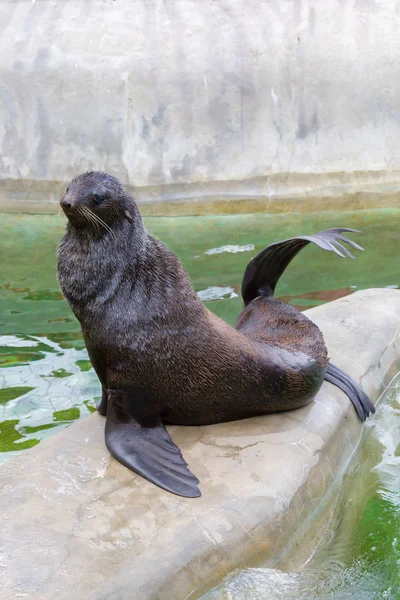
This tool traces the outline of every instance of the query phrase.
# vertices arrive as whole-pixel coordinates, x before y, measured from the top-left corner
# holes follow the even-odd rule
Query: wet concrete
[[[190,467],[200,478],[203,497],[195,501],[172,496],[133,474],[110,457],[104,446],[104,420],[98,415],[92,415],[5,464],[0,470],[0,493],[3,518],[0,584],[4,597],[16,597],[22,593],[34,598],[65,600],[80,597],[90,600],[120,599],[133,600],[184,600],[198,597],[232,570],[262,555],[264,564],[276,566],[295,548],[297,560],[306,560],[324,534],[331,515],[335,489],[357,447],[363,428],[346,396],[331,384],[324,384],[314,403],[298,411],[206,427],[170,427],[171,435],[181,447]],[[386,289],[360,292],[309,311],[309,316],[322,328],[332,360],[359,380],[366,391],[375,399],[400,367],[400,293]]]

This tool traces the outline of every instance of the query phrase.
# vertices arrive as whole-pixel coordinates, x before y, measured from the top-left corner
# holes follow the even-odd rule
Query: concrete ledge
[[[265,212],[274,213],[303,212],[326,210],[354,210],[370,208],[398,208],[400,193],[400,171],[358,171],[354,172],[308,173],[280,173],[240,180],[202,181],[191,183],[174,183],[162,185],[134,187],[124,180],[122,181],[133,194],[144,216],[191,216],[211,214],[232,214]],[[42,213],[55,214],[59,212],[59,202],[69,181],[21,179],[0,179],[0,212],[15,213]]]
[[[2,520],[2,553],[0,557],[0,599],[19,598],[22,593],[31,599],[62,600],[81,598],[88,600],[194,600],[217,583],[232,569],[261,559],[269,566],[276,566],[292,552],[299,565],[307,559],[328,527],[335,490],[359,441],[363,428],[347,398],[333,386],[326,383],[312,405],[294,412],[207,427],[172,427],[171,434],[181,447],[192,470],[200,478],[203,497],[194,501],[173,496],[146,482],[109,457],[104,445],[104,419],[93,414],[0,468],[0,489]],[[375,399],[400,368],[400,294],[397,290],[366,290],[307,312],[322,329],[333,361],[361,381],[364,389]]]

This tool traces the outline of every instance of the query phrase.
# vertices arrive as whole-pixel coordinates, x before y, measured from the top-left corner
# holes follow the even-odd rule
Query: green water
[[[65,222],[61,216],[1,215],[0,259],[0,461],[37,444],[44,438],[91,412],[100,394],[100,387],[87,356],[78,323],[60,294],[56,277],[56,247],[63,234]],[[252,215],[185,218],[150,218],[145,221],[148,229],[179,255],[190,275],[195,288],[201,295],[222,297],[205,303],[210,309],[232,324],[242,307],[238,293],[244,269],[251,257],[269,243],[297,235],[308,234],[333,226],[345,226],[363,230],[356,238],[367,251],[357,254],[357,261],[345,260],[315,247],[304,249],[289,267],[277,289],[277,296],[303,309],[369,287],[398,286],[400,282],[397,257],[400,209],[339,213],[274,215]],[[320,553],[310,568],[298,573],[260,569],[249,569],[241,572],[213,594],[213,598],[268,600],[276,598],[321,600],[400,598],[398,576],[400,561],[398,537],[400,525],[398,492],[400,481],[397,449],[391,474],[393,481],[380,481],[379,461],[353,468],[369,474],[358,500],[361,507],[355,512],[348,511],[326,553]],[[254,244],[254,249],[237,252],[207,252],[227,245],[245,247]],[[390,430],[396,418],[398,431],[399,411],[393,408],[386,423]],[[353,478],[349,489],[353,491],[355,484]]]

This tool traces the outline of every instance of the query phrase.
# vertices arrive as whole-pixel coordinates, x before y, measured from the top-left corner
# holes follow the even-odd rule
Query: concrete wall
[[[4,204],[54,200],[66,180],[87,169],[104,169],[136,188],[141,200],[217,197],[269,198],[321,194],[337,196],[343,192],[362,193],[383,185],[397,195],[400,165],[400,3],[383,0],[207,0],[3,0],[0,5],[0,198]]]

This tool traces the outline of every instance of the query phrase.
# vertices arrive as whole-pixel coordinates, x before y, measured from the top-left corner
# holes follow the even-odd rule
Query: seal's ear
[[[143,427],[131,417],[125,413],[121,413],[121,405],[115,396],[116,391],[109,396],[105,432],[105,442],[109,451],[116,459],[127,467],[163,489],[183,497],[194,498],[202,496],[198,486],[199,480],[190,472],[179,448],[175,445],[166,429],[162,424],[152,427]]]

